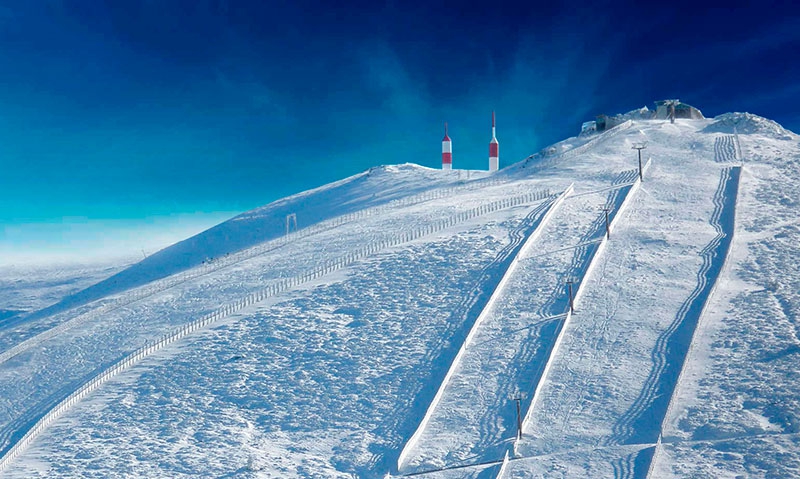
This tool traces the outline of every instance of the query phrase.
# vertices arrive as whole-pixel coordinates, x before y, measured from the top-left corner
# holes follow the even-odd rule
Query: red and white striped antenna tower
[[[499,167],[499,144],[496,138],[495,111],[492,111],[492,138],[489,145],[489,171],[492,172],[497,171]]]
[[[442,170],[452,170],[452,145],[451,140],[448,135],[447,123],[445,121],[445,133],[444,137],[442,141]]]

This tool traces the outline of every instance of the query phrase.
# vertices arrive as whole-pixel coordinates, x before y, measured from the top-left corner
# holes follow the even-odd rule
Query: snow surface
[[[88,264],[78,263],[64,263],[51,265],[33,264],[0,265],[0,332],[21,325],[21,320],[31,312],[47,307],[64,297],[82,290],[124,269],[125,265],[120,266],[111,261],[102,261]]]
[[[226,477],[381,478],[387,475],[442,478],[663,477],[791,477],[800,475],[800,383],[796,366],[800,343],[800,255],[800,138],[771,121],[747,114],[727,114],[712,120],[632,120],[604,134],[570,139],[495,174],[433,170],[412,165],[382,167],[248,212],[121,271],[109,268],[72,273],[0,271],[0,309],[11,312],[0,318],[0,451],[4,456],[56,404],[127,354],[199,318],[286,279],[306,275],[298,285],[228,315],[212,325],[156,351],[114,377],[59,416],[1,470],[2,477]],[[637,183],[635,144],[645,141],[652,160],[641,184]],[[359,250],[371,253],[319,277],[307,274]],[[523,437],[517,441],[515,397],[522,397]],[[568,315],[567,279],[576,285],[575,312]],[[285,238],[285,218],[296,212],[299,230]],[[606,206],[614,227],[604,242]],[[540,191],[523,202],[497,202]]]

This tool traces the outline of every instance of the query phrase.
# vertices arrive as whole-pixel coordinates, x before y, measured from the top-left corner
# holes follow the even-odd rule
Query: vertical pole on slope
[[[641,149],[638,149],[638,163],[639,179],[641,183],[643,180],[642,166]]]
[[[632,149],[634,149],[638,150],[638,166],[639,180],[643,182],[643,175],[642,154],[642,150],[646,148],[648,146],[645,144],[637,144],[632,147]]]
[[[517,440],[522,439],[523,435],[522,429],[521,406],[522,395],[518,395],[512,399],[516,402],[516,408],[517,430]]]
[[[610,240],[610,227],[609,216],[610,208],[606,207],[603,210],[605,214],[605,218],[606,238]]]
[[[291,226],[293,225],[294,226],[294,230],[297,231],[297,222],[296,213],[291,213],[286,216],[286,236],[288,236],[291,230]]]
[[[573,286],[574,280],[570,279],[566,281],[566,283],[568,287],[569,305],[569,310],[571,314],[574,314],[574,303]]]

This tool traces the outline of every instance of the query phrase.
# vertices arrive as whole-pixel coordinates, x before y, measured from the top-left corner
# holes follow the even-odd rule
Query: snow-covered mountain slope
[[[9,477],[401,477],[764,477],[800,476],[800,383],[795,366],[800,348],[800,217],[800,138],[772,122],[749,114],[727,114],[712,120],[666,122],[634,119],[601,135],[570,139],[495,174],[437,171],[410,165],[383,167],[243,214],[32,315],[23,316],[0,330],[0,474]],[[647,141],[644,181],[639,181],[633,145]],[[286,215],[296,213],[299,229],[285,237]],[[574,310],[570,310],[568,281],[572,282]]]
[[[0,329],[7,328],[12,319],[18,319],[34,311],[45,308],[59,301],[63,298],[91,286],[124,269],[116,264],[116,260],[104,260],[95,264],[70,263],[49,265],[41,264],[0,265]]]
[[[325,219],[384,204],[394,200],[453,184],[460,179],[459,175],[441,176],[437,171],[410,164],[392,166],[381,166],[328,185],[279,200],[266,206],[249,211],[161,251],[95,285],[66,296],[61,301],[28,315],[28,320],[45,316],[151,282],[282,236],[286,232],[287,215],[294,214],[295,218],[289,225],[292,229],[316,224]],[[473,172],[471,176],[475,180],[487,175],[483,172]]]
[[[0,347],[16,347],[4,355],[18,354],[20,348],[39,344],[42,338],[61,332],[83,322],[129,305],[191,280],[206,276],[210,273],[229,270],[244,262],[270,255],[287,241],[300,239],[360,218],[380,215],[399,206],[417,204],[496,183],[482,172],[457,172],[444,176],[433,170],[408,164],[396,166],[377,167],[342,181],[284,199],[241,215],[162,251],[90,287],[73,292],[51,306],[27,313],[18,312],[0,324]],[[288,237],[285,233],[289,214],[288,226],[292,232]],[[99,295],[100,299],[89,305],[90,299]],[[406,192],[398,196],[398,188]],[[33,345],[23,343],[33,339]],[[187,261],[194,266],[187,269]]]

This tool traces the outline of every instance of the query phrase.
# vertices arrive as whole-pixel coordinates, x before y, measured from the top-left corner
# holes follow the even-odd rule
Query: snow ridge
[[[145,277],[126,278],[118,285],[117,278],[141,266],[156,256],[167,256],[167,262],[187,253],[179,248],[186,240],[163,250],[103,281],[71,295],[52,305],[16,318],[12,324],[7,322],[0,326],[0,332],[20,322],[53,318],[50,322],[62,322],[56,316],[70,316],[79,306],[106,300],[116,293],[120,308],[127,305],[186,282],[271,252],[292,240],[296,240],[361,219],[378,216],[396,209],[445,198],[505,183],[505,179],[494,176],[462,180],[459,171],[448,182],[456,183],[451,186],[437,187],[391,200],[385,203],[338,215],[315,222],[309,226],[294,230],[285,235],[257,240],[257,243],[237,250],[235,245],[217,253],[213,258],[205,258],[203,262],[166,276],[160,270],[144,272]],[[368,177],[373,170],[387,171],[392,174],[402,172],[403,168],[392,167],[376,167],[352,177],[282,199],[271,204],[239,215],[189,239],[192,240],[212,236],[213,231],[223,226],[246,222],[263,224],[269,216],[265,214],[279,206],[285,207],[289,200],[312,197],[314,193],[325,192],[343,184]],[[74,298],[86,295],[104,285],[105,294],[95,299],[84,301]],[[106,304],[101,312],[106,312],[118,309],[112,304]],[[351,200],[349,206],[357,205],[360,200]],[[124,296],[130,291],[134,296]]]
[[[707,126],[703,131],[708,132],[733,133],[737,131],[744,134],[760,134],[780,140],[792,140],[797,138],[796,134],[784,128],[779,124],[771,120],[749,113],[734,112],[720,115],[713,119],[713,123]]]

